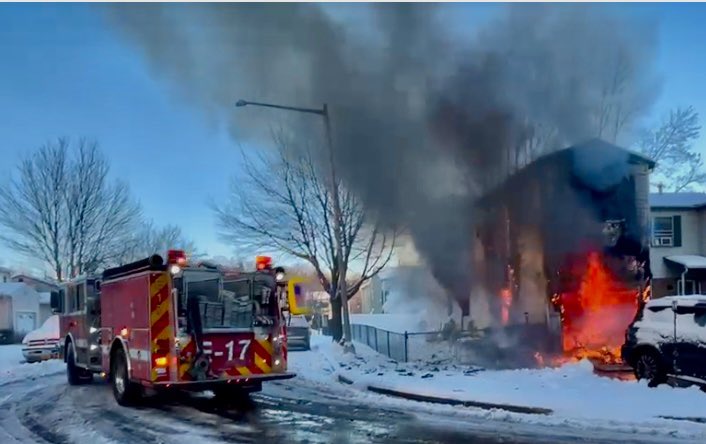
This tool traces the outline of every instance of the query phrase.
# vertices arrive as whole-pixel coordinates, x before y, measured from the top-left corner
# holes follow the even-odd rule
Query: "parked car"
[[[23,347],[22,352],[27,362],[37,362],[59,357],[59,338],[60,334],[59,323],[59,317],[56,315],[52,315],[45,321],[41,327],[28,333],[24,338],[22,342]]]
[[[289,320],[287,327],[287,345],[289,349],[299,349],[310,350],[310,327],[307,319],[303,316],[292,316]]]
[[[632,367],[637,378],[649,381],[649,385],[653,387],[665,382],[671,377],[679,381],[706,386],[706,295],[687,295],[666,297],[649,301],[626,331],[626,341],[621,350],[624,361]]]

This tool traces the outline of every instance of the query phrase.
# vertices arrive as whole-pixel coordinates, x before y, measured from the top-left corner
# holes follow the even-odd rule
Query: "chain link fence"
[[[429,352],[433,352],[433,347],[429,347],[431,342],[436,342],[440,335],[440,332],[394,332],[367,325],[351,324],[353,340],[362,344],[366,345],[379,353],[399,362],[407,362],[411,360],[421,359],[429,357]]]

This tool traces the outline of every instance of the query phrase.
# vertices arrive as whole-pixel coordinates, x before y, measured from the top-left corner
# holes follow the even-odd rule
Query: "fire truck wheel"
[[[114,397],[118,404],[125,406],[130,406],[138,404],[141,398],[141,387],[134,383],[130,382],[128,373],[127,362],[123,349],[117,349],[114,354],[111,367],[111,378]]]
[[[66,361],[67,365],[67,378],[70,385],[79,385],[87,383],[92,380],[92,374],[84,369],[81,368],[76,365],[76,360],[74,352],[73,347],[69,346],[68,348]]]
[[[634,369],[635,377],[639,380],[648,380],[648,387],[655,387],[667,381],[666,372],[661,357],[658,352],[650,349],[644,349],[638,353],[635,360]]]

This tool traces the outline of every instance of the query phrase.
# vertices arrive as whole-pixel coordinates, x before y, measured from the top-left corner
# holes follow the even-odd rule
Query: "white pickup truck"
[[[28,333],[24,338],[22,342],[22,352],[27,362],[38,362],[59,357],[59,317],[56,315],[51,315],[44,323],[41,327]]]

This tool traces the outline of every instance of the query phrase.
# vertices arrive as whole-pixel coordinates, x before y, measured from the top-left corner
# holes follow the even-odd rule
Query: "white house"
[[[690,294],[706,292],[706,193],[655,193],[650,195],[650,204],[652,232],[652,240],[650,254],[651,269],[653,274],[653,295],[657,297],[676,294]]]
[[[9,283],[0,283],[0,318],[6,325],[0,325],[0,330],[12,330],[18,338],[29,332],[35,329],[41,324],[40,319],[40,296],[38,292],[28,285],[24,283],[7,282]]]

